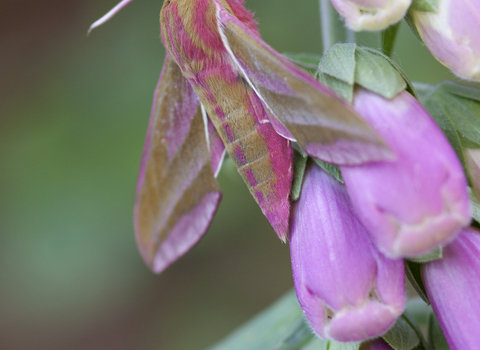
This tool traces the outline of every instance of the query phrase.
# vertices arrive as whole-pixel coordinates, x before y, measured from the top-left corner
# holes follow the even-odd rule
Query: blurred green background
[[[288,247],[278,240],[231,164],[227,162],[218,178],[225,197],[207,235],[197,246],[160,276],[152,274],[144,265],[136,249],[132,226],[132,210],[136,179],[153,92],[162,66],[164,51],[159,39],[158,15],[162,4],[161,0],[135,0],[109,22],[86,36],[89,25],[116,4],[116,0],[61,1],[57,0],[1,0],[0,6],[0,349],[12,350],[141,349],[186,350],[205,349],[219,340],[292,287]],[[318,0],[247,0],[247,6],[256,12],[263,38],[280,52],[321,52]],[[414,80],[433,83],[452,78],[416,40],[403,22],[394,58]]]

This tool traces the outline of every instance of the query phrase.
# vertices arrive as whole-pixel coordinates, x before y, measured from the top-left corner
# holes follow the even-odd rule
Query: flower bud
[[[412,0],[330,0],[333,6],[345,20],[348,27],[355,31],[360,31],[364,30],[371,31],[375,31],[384,29],[393,24],[399,21],[405,16],[406,12],[411,4]]]
[[[380,250],[390,258],[419,256],[446,244],[455,238],[461,228],[470,222],[470,206],[466,178],[459,160],[445,136],[427,112],[415,98],[404,90],[392,99],[387,99],[367,90],[358,89],[354,98],[354,108],[383,138],[396,155],[396,160],[366,163],[358,166],[342,166],[341,171],[352,202],[357,214],[370,233]]]
[[[425,44],[435,58],[454,72],[457,76],[469,80],[480,81],[480,5],[478,0],[438,0],[438,8],[436,12],[428,12],[412,11],[413,20],[417,29]]]
[[[299,200],[294,203],[292,211],[290,245],[293,275],[295,288],[299,302],[312,328],[320,337],[343,342],[359,341],[378,336],[386,332],[401,314],[405,306],[404,283],[404,260],[390,260],[380,253],[370,239],[365,228],[355,215],[344,186],[316,165],[311,163],[306,171],[304,183]]]
[[[465,350],[470,349],[478,349],[480,341],[480,232],[472,228],[465,228],[454,241],[443,249],[443,258],[426,263],[422,265],[422,277],[426,291],[445,337],[451,349]]]

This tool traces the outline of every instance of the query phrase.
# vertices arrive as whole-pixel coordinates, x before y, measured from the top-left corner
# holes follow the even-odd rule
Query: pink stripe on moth
[[[245,8],[244,1],[242,0],[227,0],[227,2],[231,8],[235,17],[240,21],[253,32],[257,35],[260,36],[257,26],[257,21],[253,17],[253,13],[249,11]]]
[[[292,162],[293,156],[293,151],[289,141],[280,136],[269,123],[261,124],[259,121],[266,118],[266,112],[259,97],[252,91],[249,97],[249,104],[248,109],[250,114],[255,116],[257,124],[257,131],[263,138],[269,154],[271,169],[275,176],[271,181],[273,185],[273,192],[260,194],[256,192],[256,196],[265,215],[282,239],[286,239],[290,209],[289,197],[290,193],[293,174]]]
[[[225,131],[227,137],[230,142],[236,141],[235,140],[235,136],[228,123],[226,121],[222,123],[222,125]]]
[[[216,27],[216,23],[212,23],[207,16],[208,16],[208,11],[213,5],[210,0],[196,0],[195,4],[194,15],[194,24],[197,35],[201,38],[205,45],[215,51],[220,52],[224,50],[223,44],[220,36]],[[213,29],[210,25],[214,25]]]
[[[238,165],[241,166],[247,164],[247,160],[244,153],[242,149],[239,145],[235,145],[234,149],[235,155],[236,160]],[[246,170],[246,172],[248,171],[250,170]]]
[[[246,175],[249,182],[252,187],[257,185],[257,181],[253,172],[251,169],[246,169],[244,173]],[[262,201],[263,199],[263,194],[262,196]],[[256,191],[256,193],[258,192],[260,191]]]

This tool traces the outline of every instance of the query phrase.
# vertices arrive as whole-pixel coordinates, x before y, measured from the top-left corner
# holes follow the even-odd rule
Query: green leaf
[[[359,350],[361,344],[359,343],[342,343],[331,341],[330,341],[327,349],[330,350]]]
[[[301,348],[301,350],[328,350],[329,342],[326,340],[325,340],[318,338],[314,338],[314,339],[310,341],[307,345]]]
[[[415,329],[407,319],[404,315],[400,316],[394,326],[384,335],[383,334],[383,338],[394,350],[411,350],[420,344],[420,339]]]
[[[410,28],[415,37],[423,44],[423,41],[420,34],[417,29],[413,18],[413,11],[409,10],[404,18],[406,22]]]
[[[417,263],[407,260],[405,260],[405,269],[406,275],[412,285],[420,297],[430,306],[430,303],[424,287],[423,282],[421,278],[421,274],[420,269],[421,265]]]
[[[423,263],[434,260],[441,259],[443,255],[443,251],[441,247],[438,248],[426,254],[419,257],[408,259],[410,260],[417,263]]]
[[[433,312],[432,311],[429,318],[428,329],[428,340],[430,344],[432,344],[435,350],[450,350],[450,348],[441,329],[437,320]]]
[[[352,104],[353,99],[353,95],[354,85],[345,82],[336,78],[330,76],[318,70],[317,74],[320,81],[326,86],[333,90],[337,95]]]
[[[293,180],[291,194],[291,200],[296,201],[300,196],[302,186],[308,158],[305,156],[294,150],[294,167]]]
[[[472,191],[470,191],[470,199],[472,210],[472,217],[478,222],[480,222],[480,203],[474,195]]]
[[[319,71],[325,74],[349,84],[352,85],[354,84],[356,65],[355,56],[355,51],[356,47],[355,44],[336,44],[325,53],[319,65]]]
[[[297,301],[294,291],[291,291],[278,301],[239,329],[216,346],[212,347],[211,350],[293,350],[299,349],[310,341],[314,336],[309,329],[304,320],[302,311]]]
[[[426,329],[428,322],[428,318],[430,313],[432,309],[431,306],[427,305],[424,300],[419,297],[414,297],[416,298],[408,299],[405,310],[405,314],[408,314],[410,318],[414,319],[421,329],[422,328]]]
[[[356,59],[355,82],[362,86],[387,98],[392,98],[407,87],[405,80],[399,72],[394,68],[385,55],[384,55],[379,52],[371,52],[376,50],[365,48],[356,48]]]
[[[471,86],[467,85],[463,85],[455,82],[450,81],[446,81],[442,83],[443,87],[452,94],[467,98],[480,102],[480,88],[478,87]]]
[[[438,0],[413,0],[410,10],[416,11],[427,12],[436,12],[438,8]]]
[[[324,170],[331,175],[338,181],[342,183],[344,183],[344,181],[339,168],[338,166],[328,163],[322,161],[317,159],[314,159],[315,163],[318,165]]]
[[[283,55],[299,66],[304,68],[308,70],[317,70],[321,59],[321,56],[315,54],[307,53],[283,53]]]
[[[447,137],[462,163],[465,168],[464,148],[480,148],[480,90],[476,88],[449,82],[445,82],[435,86],[430,86],[423,84],[415,84],[415,88],[420,91],[420,98],[424,106],[435,120]]]

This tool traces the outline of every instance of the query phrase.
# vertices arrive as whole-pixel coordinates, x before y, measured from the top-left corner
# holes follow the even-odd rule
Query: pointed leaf
[[[396,69],[385,59],[377,54],[373,54],[370,50],[366,50],[362,48],[357,48],[356,53],[356,61],[355,82],[362,86],[387,98],[392,98],[407,87],[406,82]]]
[[[294,169],[292,189],[291,198],[292,201],[296,201],[299,198],[302,186],[308,158],[296,151],[294,151]]]
[[[382,337],[393,349],[398,350],[411,350],[420,344],[420,340],[415,330],[403,315],[398,318],[396,324]]]
[[[447,342],[438,322],[433,312],[431,312],[429,317],[428,330],[428,340],[430,344],[432,344],[435,350],[451,350]]]
[[[417,263],[423,263],[434,260],[441,259],[443,255],[442,254],[442,248],[440,247],[432,251],[427,254],[415,258],[411,258],[410,260]]]
[[[411,261],[405,260],[405,269],[406,275],[412,285],[420,297],[430,306],[430,303],[424,287],[423,282],[421,278],[420,268],[420,264]]]
[[[321,60],[318,68],[323,73],[342,81],[351,85],[354,84],[355,78],[356,60],[355,56],[356,44],[336,44],[325,53]]]
[[[411,5],[410,10],[425,12],[436,12],[438,8],[438,0],[413,0]]]
[[[280,350],[292,350],[300,348],[314,337],[310,331],[306,331],[308,327],[304,322],[302,311],[297,301],[294,290],[292,290],[270,307],[254,318],[217,345],[209,350]]]

